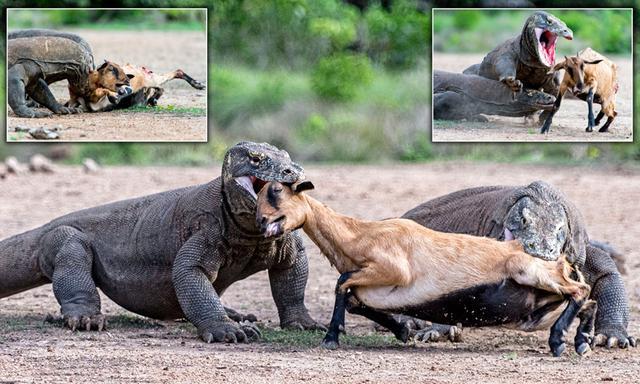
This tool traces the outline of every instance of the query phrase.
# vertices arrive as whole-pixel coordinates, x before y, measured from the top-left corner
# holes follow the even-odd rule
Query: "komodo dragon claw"
[[[80,331],[89,331],[93,330],[101,332],[107,328],[107,322],[105,316],[102,314],[98,314],[90,316],[76,314],[72,315],[56,316],[48,314],[44,321],[50,323],[61,325],[70,329],[73,331],[79,330]]]
[[[229,318],[239,323],[245,321],[254,322],[258,321],[257,317],[253,314],[243,314],[234,310],[234,309],[226,307],[224,307],[226,313]]]
[[[618,348],[625,349],[629,347],[637,347],[637,342],[635,338],[615,331],[607,332],[601,332],[603,331],[597,333],[593,339],[592,346],[605,346],[610,349],[617,346]]]
[[[247,321],[237,324],[231,321],[221,321],[198,331],[200,336],[206,343],[218,342],[231,343],[243,343],[258,340],[261,336],[260,330],[253,324]]]
[[[455,325],[457,326],[451,325],[435,324],[435,323],[424,328],[411,332],[415,341],[430,342],[448,341],[455,342],[462,342],[462,328],[461,324]]]

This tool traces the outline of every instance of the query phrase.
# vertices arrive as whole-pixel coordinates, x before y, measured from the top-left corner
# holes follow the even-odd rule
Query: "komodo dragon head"
[[[528,64],[539,64],[533,66],[543,66],[551,69],[555,63],[555,53],[557,37],[561,36],[571,41],[573,37],[572,29],[568,28],[566,24],[556,17],[544,11],[537,11],[526,19],[522,32],[521,39],[521,49],[526,51],[521,53],[521,60],[529,56],[530,59]]]
[[[304,178],[303,167],[293,162],[287,152],[267,143],[240,142],[227,151],[225,156],[222,175],[225,188],[236,190],[243,196],[254,202],[260,189],[269,181],[277,181],[283,183],[293,183]]]
[[[552,95],[541,91],[535,90],[525,90],[517,95],[515,102],[524,106],[527,107],[529,106],[544,110],[549,110],[553,109],[556,98]]]
[[[516,189],[505,201],[502,209],[495,213],[495,220],[503,223],[504,233],[504,240],[519,240],[527,253],[546,260],[556,260],[560,254],[565,253],[572,264],[577,262],[579,266],[584,262],[586,255],[585,245],[588,240],[580,214],[561,192],[541,181],[536,181],[526,186]]]

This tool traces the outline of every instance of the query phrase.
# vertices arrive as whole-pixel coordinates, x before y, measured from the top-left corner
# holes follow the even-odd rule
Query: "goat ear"
[[[560,71],[558,70],[562,69],[566,68],[566,61],[558,63],[552,68],[552,71]]]
[[[585,64],[597,64],[603,61],[603,59],[598,59],[600,60],[588,61],[584,61]]]
[[[292,189],[295,193],[299,193],[308,190],[313,190],[314,186],[312,182],[307,180],[304,181],[298,182],[297,182],[292,185]]]
[[[106,59],[105,59],[103,64],[98,68],[97,67],[97,71],[99,71],[105,68],[109,63]]]

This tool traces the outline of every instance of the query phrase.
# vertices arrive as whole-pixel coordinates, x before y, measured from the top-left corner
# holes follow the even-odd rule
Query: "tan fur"
[[[570,295],[581,300],[588,296],[590,289],[586,284],[573,280],[569,277],[571,268],[563,256],[557,261],[545,261],[526,254],[518,241],[502,242],[487,238],[458,234],[436,232],[407,219],[392,219],[381,221],[368,221],[356,219],[339,214],[304,193],[294,193],[291,187],[269,182],[258,195],[258,217],[270,222],[284,216],[284,230],[290,230],[302,226],[305,232],[319,247],[323,253],[340,272],[357,271],[342,285],[342,289],[354,288],[359,299],[366,304],[379,309],[419,304],[435,299],[447,293],[479,285],[499,282],[510,277],[521,284],[563,295]],[[282,190],[278,193],[277,209],[272,206],[267,195],[272,185]]]
[[[581,93],[588,93],[591,88],[594,95],[600,96],[602,103],[602,112],[607,116],[613,118],[617,115],[615,108],[616,93],[618,89],[617,76],[617,66],[604,56],[590,48],[586,48],[576,54],[578,56],[565,57],[565,60],[555,65],[553,69],[557,71],[561,69],[565,70],[564,76],[560,85],[560,95],[562,95],[568,90],[572,90],[581,79],[584,83],[584,87]],[[586,64],[589,62],[597,61],[602,60],[596,64]],[[568,68],[571,68],[573,76],[569,73]]]
[[[70,99],[68,105],[74,107],[81,105],[86,108],[94,111],[101,109],[110,104],[107,96],[118,97],[117,91],[119,86],[123,85],[129,85],[129,79],[124,69],[117,64],[112,62],[106,62],[96,70],[91,71],[88,76],[88,85],[86,89],[77,89],[69,86]],[[115,77],[113,68],[117,69],[119,76]],[[85,105],[88,101],[89,105]]]

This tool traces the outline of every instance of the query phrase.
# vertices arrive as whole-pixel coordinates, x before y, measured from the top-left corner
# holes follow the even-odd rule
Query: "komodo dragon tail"
[[[6,297],[50,282],[41,271],[36,252],[37,243],[35,240],[35,230],[4,239],[0,243],[0,298]]]

